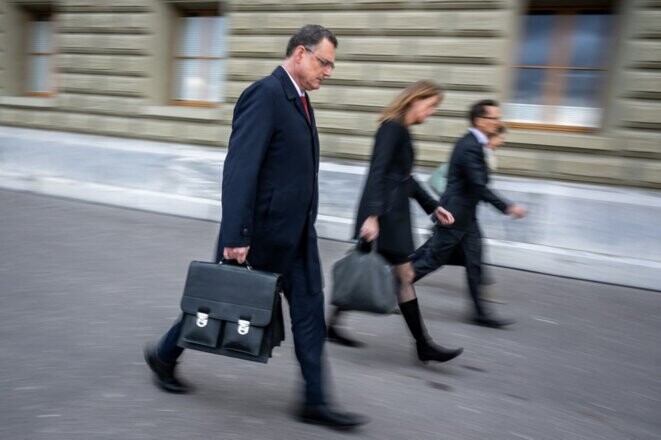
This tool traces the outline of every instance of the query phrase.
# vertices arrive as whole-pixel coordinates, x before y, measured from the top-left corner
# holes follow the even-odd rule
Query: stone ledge
[[[0,98],[0,105],[6,106],[31,108],[40,109],[54,108],[57,104],[55,98],[56,97],[11,97],[5,96]]]
[[[330,79],[328,83],[351,83],[355,84],[368,83],[374,85],[389,85],[396,87],[403,85],[407,86],[422,78],[431,78],[449,88],[459,87],[465,90],[472,88],[494,92],[494,85],[500,82],[504,70],[498,66],[478,65],[458,65],[400,63],[366,62],[346,62],[338,61],[336,74]],[[228,60],[228,79],[235,79],[253,81],[271,73],[280,62],[270,59],[233,58]]]
[[[501,38],[473,38],[467,42],[465,38],[403,37],[398,38],[388,37],[364,36],[366,37],[343,37],[337,53],[337,59],[341,61],[356,60],[354,61],[375,60],[390,62],[396,61],[403,62],[474,63],[478,61],[483,64],[498,64],[505,53],[505,40]],[[287,36],[257,35],[230,36],[230,50],[233,57],[261,57],[280,58],[287,41]]]
[[[399,0],[347,0],[319,1],[295,0],[284,3],[280,1],[251,1],[234,2],[231,6],[233,11],[316,11],[320,10],[329,11],[337,10],[341,11],[354,10],[417,10],[423,9],[430,10],[485,10],[506,8],[508,4],[501,0],[411,0],[407,1]]]
[[[140,115],[151,116],[166,119],[192,120],[205,121],[230,122],[233,106],[220,105],[220,107],[210,108],[199,108],[171,105],[173,106],[151,106],[145,107],[140,110]]]

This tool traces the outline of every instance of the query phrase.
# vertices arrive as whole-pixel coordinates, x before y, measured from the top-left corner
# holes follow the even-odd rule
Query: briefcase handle
[[[238,261],[234,259],[230,260],[227,260],[223,258],[218,262],[219,265],[226,264],[238,266],[242,267],[246,267],[249,271],[253,270],[252,266],[250,265],[247,259],[246,259],[244,264],[242,264],[238,263]],[[234,262],[235,263],[230,263],[230,262]]]

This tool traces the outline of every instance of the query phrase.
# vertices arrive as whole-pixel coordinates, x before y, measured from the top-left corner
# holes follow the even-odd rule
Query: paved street
[[[191,395],[167,395],[154,387],[142,358],[142,345],[159,337],[175,318],[189,260],[211,258],[218,224],[16,192],[0,191],[0,440],[191,439],[327,439],[334,438],[490,440],[592,440],[661,439],[661,293],[495,268],[495,295],[507,302],[498,311],[519,321],[508,330],[490,330],[465,323],[468,304],[462,268],[445,268],[419,284],[418,293],[430,333],[443,345],[465,347],[464,355],[445,365],[424,366],[414,361],[412,343],[401,316],[348,315],[348,326],[368,346],[362,349],[327,346],[334,398],[346,408],[367,414],[373,422],[356,433],[339,433],[293,421],[290,416],[299,395],[299,374],[290,335],[267,366],[190,351],[182,357],[181,374],[198,389]],[[321,250],[328,283],[330,266],[351,246],[345,242],[321,241]]]

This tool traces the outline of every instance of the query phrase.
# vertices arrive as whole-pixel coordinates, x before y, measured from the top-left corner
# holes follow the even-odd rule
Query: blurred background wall
[[[251,0],[210,2],[157,0],[0,0],[0,124],[5,125],[226,147],[233,106],[242,90],[251,82],[271,72],[283,58],[288,37],[304,23],[319,23],[333,30],[339,38],[336,72],[323,88],[310,96],[316,110],[324,157],[368,160],[378,113],[401,88],[418,79],[431,78],[447,88],[444,102],[430,122],[415,130],[419,164],[432,165],[446,160],[453,142],[467,127],[466,110],[470,103],[485,97],[502,101],[510,130],[508,145],[499,152],[500,174],[661,189],[661,0],[555,0],[428,0],[406,1],[384,0]]]

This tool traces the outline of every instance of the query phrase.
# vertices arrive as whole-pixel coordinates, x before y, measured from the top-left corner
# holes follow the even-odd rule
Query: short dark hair
[[[313,24],[309,24],[300,28],[289,40],[286,50],[286,57],[290,57],[298,46],[302,45],[307,48],[311,49],[325,39],[328,39],[337,49],[338,45],[338,41],[334,34],[328,29],[322,26]]]
[[[489,99],[485,99],[477,102],[471,106],[469,113],[469,119],[472,126],[474,126],[475,119],[480,117],[484,117],[486,114],[486,107],[497,107],[500,105],[497,101]]]

